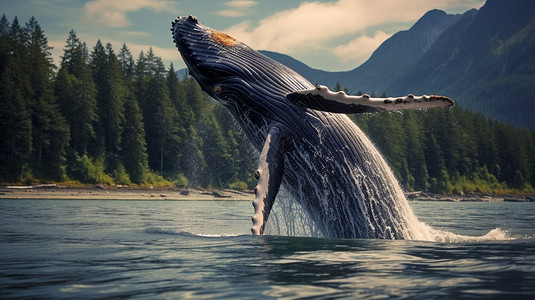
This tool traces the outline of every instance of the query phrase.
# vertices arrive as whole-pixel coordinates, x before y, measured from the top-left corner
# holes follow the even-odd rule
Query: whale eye
[[[221,94],[222,92],[222,87],[220,85],[216,85],[214,88],[214,92],[217,94]]]
[[[319,85],[317,85],[316,88],[318,91],[321,91],[322,87]]]

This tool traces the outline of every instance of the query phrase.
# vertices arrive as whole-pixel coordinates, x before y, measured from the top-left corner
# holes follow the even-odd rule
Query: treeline
[[[150,50],[134,58],[125,44],[117,53],[110,44],[96,43],[91,50],[79,39],[74,31],[69,32],[59,66],[54,66],[45,34],[34,17],[22,26],[15,17],[11,24],[4,15],[0,21],[0,181],[23,183],[72,180],[86,183],[188,186],[250,188],[256,184],[252,172],[256,166],[256,159],[248,142],[226,109],[207,97],[194,80],[187,78],[179,80],[172,65],[167,70],[161,59]],[[438,192],[534,192],[535,180],[535,132],[514,127],[459,108],[395,113],[361,114],[352,117],[380,149],[405,189]]]
[[[402,113],[359,114],[352,117],[369,136],[379,148],[405,189],[409,191],[423,191],[457,193],[489,192],[487,193],[534,192],[535,180],[535,130],[527,130],[484,117],[482,113],[475,113],[456,107],[452,109],[432,109],[424,111],[406,111]]]
[[[229,187],[246,188],[255,185],[251,172],[256,164],[247,141],[226,110],[209,99],[192,79],[179,80],[172,65],[167,70],[160,58],[150,49],[147,53],[141,52],[135,60],[126,44],[116,53],[111,44],[103,45],[99,39],[90,52],[85,42],[80,41],[73,29],[69,33],[59,67],[54,65],[43,30],[33,16],[23,27],[16,18],[10,23],[4,15],[0,22],[0,182],[62,181],[73,180],[86,183],[121,184],[175,184],[181,186]]]

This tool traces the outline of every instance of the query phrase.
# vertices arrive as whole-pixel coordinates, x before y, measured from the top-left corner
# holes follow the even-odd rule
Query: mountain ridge
[[[535,96],[535,2],[524,0],[505,2],[497,0],[488,0],[479,11],[469,11],[453,26],[447,30],[443,34],[423,56],[404,73],[396,78],[386,89],[388,93],[434,93],[443,94],[453,98],[463,107],[520,126],[531,127],[535,126],[535,104],[532,100]]]
[[[352,70],[338,72],[315,69],[285,54],[263,50],[259,52],[295,70],[314,84],[323,84],[333,89],[337,84],[351,93],[385,93],[390,96],[396,96],[408,94],[438,94],[453,98],[461,107],[482,113],[487,116],[528,128],[535,126],[535,101],[530,100],[535,98],[535,1],[525,0],[502,1],[498,0],[488,0],[480,9],[471,9],[462,14],[448,14],[443,11],[435,9],[428,11],[409,29],[397,32],[379,46],[365,63]]]

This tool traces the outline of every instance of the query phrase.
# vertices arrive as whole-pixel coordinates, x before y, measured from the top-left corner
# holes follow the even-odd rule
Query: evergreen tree
[[[56,82],[55,93],[62,111],[70,127],[71,137],[71,148],[76,154],[81,155],[88,154],[90,145],[95,143],[96,139],[96,134],[95,127],[98,121],[96,101],[97,92],[87,60],[87,48],[84,43],[81,43],[73,30],[71,30],[65,46],[60,69],[57,76]],[[78,156],[73,153],[72,158]]]
[[[131,179],[135,183],[140,184],[145,182],[148,171],[148,158],[145,139],[145,134],[141,111],[131,91],[125,101],[125,124],[123,134],[121,152],[123,164]]]
[[[417,112],[408,111],[403,113],[403,128],[406,133],[407,145],[407,162],[409,175],[406,184],[407,189],[423,190],[427,190],[429,176],[427,172],[427,166],[426,166],[422,140],[423,140],[423,127],[418,123],[417,118],[418,117]]]
[[[337,82],[335,86],[334,91],[337,92],[342,91],[342,87],[340,83],[341,82]]]
[[[99,121],[97,128],[97,141],[98,151],[105,157],[106,163],[106,168],[111,171],[115,171],[119,167],[120,161],[120,150],[121,140],[124,123],[124,101],[126,94],[123,78],[123,72],[118,60],[112,48],[111,44],[108,43],[105,48],[99,40],[95,46],[91,55],[92,61],[93,78],[96,84],[97,90],[97,109]]]
[[[257,158],[251,145],[244,133],[239,127],[233,117],[227,109],[221,105],[214,105],[214,113],[218,122],[220,125],[222,133],[228,145],[229,153],[228,161],[231,165],[228,169],[228,174],[224,175],[228,177],[227,181],[231,183],[237,181],[245,182],[249,188],[253,188],[256,182],[251,172],[257,167]]]
[[[19,24],[16,16],[10,27],[4,16],[0,22],[3,33],[0,38],[0,137],[0,176],[9,180],[20,180],[31,175],[31,167],[30,162],[32,147],[32,128],[30,100],[32,93],[31,83],[27,72],[28,68],[28,63],[26,59],[28,52],[26,45],[28,41],[27,36]]]
[[[15,49],[20,51],[23,52],[25,46],[28,39],[26,31],[20,25],[17,17],[16,16],[11,24],[11,27],[9,33],[9,37],[15,47]]]
[[[9,33],[9,29],[10,27],[9,22],[6,17],[5,14],[3,14],[1,19],[0,20],[0,36],[7,36]]]
[[[169,91],[169,95],[172,103],[175,108],[179,113],[180,117],[180,126],[184,129],[188,128],[189,126],[193,124],[194,114],[191,108],[188,104],[186,90],[188,86],[186,82],[179,83],[177,75],[171,62],[170,68],[167,75],[167,83]]]
[[[21,92],[11,78],[15,76],[12,69],[9,66],[3,70],[0,76],[0,136],[3,136],[0,140],[0,177],[9,180],[17,181],[22,179],[23,173],[28,171],[32,142],[32,136],[31,117],[26,102],[23,98]]]
[[[376,142],[385,158],[393,169],[394,173],[401,182],[405,184],[408,182],[409,176],[409,172],[407,162],[407,147],[405,131],[401,129],[403,128],[401,119],[402,115],[398,113],[386,113],[382,114],[377,114],[372,117],[373,124],[369,125],[371,137],[374,142]]]
[[[123,44],[123,45],[118,55],[118,58],[123,70],[125,80],[129,85],[133,79],[134,74],[135,62],[131,53],[126,44]]]
[[[96,156],[104,157],[106,153],[105,138],[107,110],[106,109],[108,100],[110,93],[108,89],[108,80],[107,59],[106,50],[99,39],[93,48],[93,49],[90,55],[91,59],[91,68],[93,80],[97,91],[96,104],[97,102],[97,113],[99,120],[95,127],[95,130],[97,139],[91,150],[91,152],[96,154]]]
[[[79,72],[83,72],[86,68],[85,65],[84,50],[82,45],[74,30],[71,28],[64,50],[64,55],[62,56],[61,67],[66,68],[68,72],[76,77],[80,77]]]
[[[52,62],[50,51],[46,38],[35,18],[32,17],[26,25],[26,34],[30,39],[28,43],[29,52],[27,60],[31,67],[28,70],[32,88],[32,94],[30,100],[32,118],[33,146],[33,169],[41,174],[44,178],[62,179],[65,175],[62,168],[65,157],[65,151],[68,141],[69,133],[69,129],[56,104],[55,98],[53,96],[53,86],[52,79],[54,66]]]
[[[223,135],[220,125],[212,112],[207,112],[208,114],[205,125],[202,131],[204,141],[202,151],[204,154],[206,164],[210,167],[205,169],[205,173],[202,177],[201,183],[206,186],[226,187],[236,175],[235,170],[230,152],[229,144]]]
[[[172,172],[178,170],[179,156],[178,150],[180,142],[178,122],[178,113],[173,106],[169,97],[169,91],[164,77],[156,76],[154,72],[149,82],[145,97],[145,125],[147,136],[147,142],[149,157],[149,165],[151,169],[161,171]]]

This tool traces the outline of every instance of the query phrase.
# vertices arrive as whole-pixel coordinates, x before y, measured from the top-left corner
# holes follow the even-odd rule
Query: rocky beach
[[[6,186],[0,187],[0,199],[61,199],[96,200],[173,200],[177,201],[186,200],[253,200],[254,196],[253,191],[217,190],[194,189],[148,188],[116,187],[110,188],[99,185],[79,187],[69,187],[53,184],[29,186]]]
[[[0,199],[68,199],[91,200],[172,200],[178,201],[191,200],[237,200],[250,201],[254,200],[254,191],[239,191],[226,189],[222,190],[218,189],[176,188],[158,188],[116,187],[107,187],[100,185],[88,185],[81,187],[64,186],[56,184],[42,184],[44,185],[26,186],[0,186]],[[529,195],[511,194],[499,195],[478,193],[472,194],[437,194],[422,192],[405,193],[409,201],[439,201],[462,202],[468,201],[479,202],[535,202],[535,195]]]

